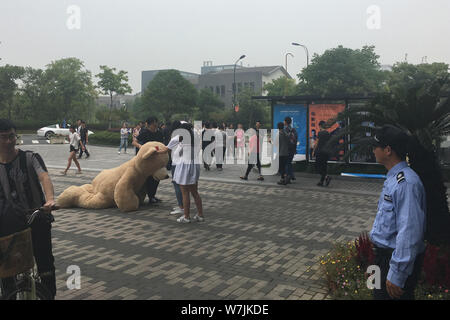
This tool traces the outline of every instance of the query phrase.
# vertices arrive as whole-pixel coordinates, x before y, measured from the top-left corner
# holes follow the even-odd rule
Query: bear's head
[[[153,141],[154,142],[148,142],[141,147],[136,157],[135,165],[140,172],[147,173],[154,177],[155,180],[163,180],[169,178],[168,173],[166,167],[168,163],[169,159],[168,153],[169,149],[162,143]]]

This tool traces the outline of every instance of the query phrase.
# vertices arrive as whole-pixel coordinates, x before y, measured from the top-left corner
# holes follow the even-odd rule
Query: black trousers
[[[258,169],[259,174],[261,175],[261,164],[259,156],[259,153],[257,153],[256,156],[257,157],[257,161],[256,165]],[[249,163],[248,166],[245,176],[248,177],[249,174],[251,170],[255,165],[256,164],[253,164]]]
[[[216,156],[216,168],[222,168],[223,166],[224,160],[226,153],[226,146],[223,146],[222,149],[222,153],[220,156],[220,152],[215,154]],[[223,161],[221,162],[223,163],[218,164],[219,160]],[[218,148],[220,148],[219,146]]]
[[[316,172],[320,174],[321,178],[320,177],[320,182],[323,183],[327,174],[327,170],[328,154],[319,152],[319,153],[316,154]]]
[[[149,198],[149,201],[151,201],[151,199],[155,197],[159,183],[160,182],[156,180],[151,176],[146,180],[145,184],[146,192]]]
[[[42,283],[47,289],[54,299],[56,295],[56,282],[54,261],[54,257],[52,251],[51,228],[51,223],[43,220],[37,220],[37,217],[32,226],[32,238],[33,252],[38,270]],[[2,280],[2,287],[7,293],[12,292],[15,288],[15,278],[6,278]]]
[[[379,266],[381,273],[381,289],[374,289],[373,294],[374,300],[396,300],[390,297],[386,289],[386,283],[387,277],[389,270],[389,264],[391,259],[392,253],[392,249],[375,249],[375,256],[374,265]],[[414,292],[418,282],[420,275],[423,263],[424,253],[417,255],[414,265],[412,274],[406,279],[405,285],[403,289],[404,293],[398,300],[414,300],[415,298]]]
[[[279,156],[279,172],[281,176],[282,180],[283,179],[285,174],[286,174],[286,167],[289,157],[290,156]]]
[[[86,139],[82,139],[81,141],[83,144],[85,148],[85,149],[84,153],[85,152],[87,156],[91,156],[90,155],[86,146]],[[83,153],[83,149],[82,151],[81,145],[79,149],[80,149],[79,157],[81,158],[81,157]]]

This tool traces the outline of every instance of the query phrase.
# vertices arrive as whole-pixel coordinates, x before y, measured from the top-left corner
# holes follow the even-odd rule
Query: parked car
[[[53,135],[61,135],[68,136],[70,132],[69,130],[70,126],[69,124],[64,128],[62,127],[58,124],[53,124],[55,125],[51,125],[38,129],[37,131],[37,135],[41,137],[46,137],[44,138],[48,139]],[[95,133],[89,130],[88,131],[88,135],[94,134]]]

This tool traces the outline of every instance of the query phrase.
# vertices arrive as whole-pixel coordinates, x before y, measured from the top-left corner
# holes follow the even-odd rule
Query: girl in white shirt
[[[70,155],[68,159],[68,163],[66,169],[61,174],[66,175],[68,170],[71,166],[73,160],[78,169],[77,174],[81,174],[82,173],[81,168],[76,156],[80,146],[84,152],[85,148],[82,142],[81,143],[81,138],[79,134],[76,132],[77,128],[76,126],[71,126],[70,130],[69,139]]]

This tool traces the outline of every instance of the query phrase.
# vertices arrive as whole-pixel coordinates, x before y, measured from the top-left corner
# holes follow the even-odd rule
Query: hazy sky
[[[245,54],[244,66],[285,65],[285,54],[290,51],[296,57],[288,59],[288,71],[294,77],[306,64],[306,56],[303,48],[291,46],[292,41],[307,45],[311,56],[340,45],[354,49],[360,48],[364,45],[375,45],[382,64],[391,64],[405,59],[406,52],[410,63],[420,63],[423,56],[428,56],[428,62],[450,62],[450,0],[444,0],[280,0],[50,0],[0,0],[0,65],[9,64],[42,68],[52,61],[66,57],[76,57],[85,62],[85,67],[95,75],[99,72],[99,65],[106,65],[128,71],[133,93],[140,92],[142,70],[173,68],[198,74],[204,61],[210,60],[215,64],[233,64],[240,55]],[[66,12],[72,4],[80,9],[80,29],[68,29],[68,19],[72,28],[77,26],[76,16]],[[373,5],[378,6],[380,10],[379,21],[375,12],[367,13],[368,8]],[[380,29],[374,29],[378,20]],[[371,23],[372,29],[367,26],[368,19]]]

